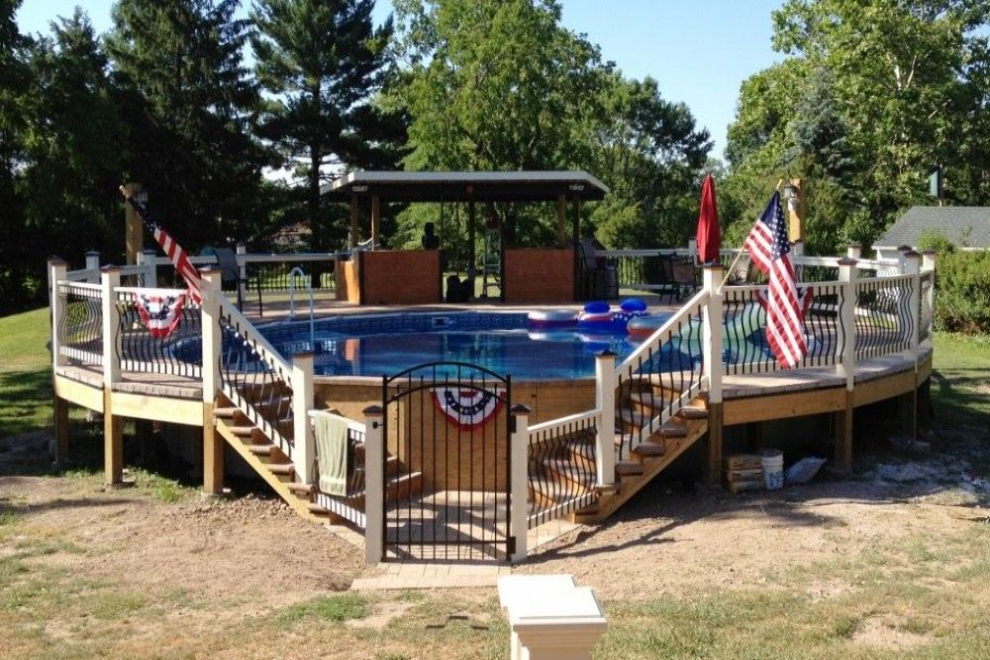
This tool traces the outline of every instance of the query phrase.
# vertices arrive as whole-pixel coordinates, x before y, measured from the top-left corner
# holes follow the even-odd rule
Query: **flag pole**
[[[719,287],[720,288],[725,285],[732,273],[734,268],[737,264],[746,250],[745,246],[740,249],[732,262],[728,268],[727,267],[726,273]]]

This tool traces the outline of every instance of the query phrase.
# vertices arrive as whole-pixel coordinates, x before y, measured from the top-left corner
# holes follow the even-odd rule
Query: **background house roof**
[[[903,215],[878,239],[874,243],[874,248],[895,248],[902,245],[914,247],[918,246],[923,233],[937,231],[944,233],[951,241],[961,247],[965,242],[965,247],[990,249],[990,207],[932,207],[914,206]]]

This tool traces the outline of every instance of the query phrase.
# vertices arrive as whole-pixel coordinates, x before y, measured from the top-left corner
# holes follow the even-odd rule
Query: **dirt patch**
[[[908,651],[919,647],[929,642],[927,637],[904,629],[895,621],[885,618],[870,618],[860,624],[852,638],[856,643],[873,648],[896,651]]]
[[[176,504],[165,504],[129,489],[106,491],[92,480],[38,477],[9,477],[0,479],[0,494],[9,501],[14,514],[25,516],[31,536],[58,535],[61,543],[70,544],[81,551],[47,554],[32,560],[71,571],[81,580],[123,580],[134,592],[185,594],[192,600],[202,598],[233,604],[240,613],[276,607],[330,591],[346,590],[363,568],[362,553],[317,524],[301,519],[279,500],[253,497],[205,502],[194,497]]]
[[[879,548],[897,548],[916,535],[960,532],[968,523],[958,517],[966,509],[926,503],[925,498],[909,497],[897,487],[868,481],[823,483],[790,488],[777,494],[764,493],[744,496],[681,494],[667,495],[660,486],[649,486],[616,516],[597,528],[584,527],[546,546],[519,570],[526,573],[572,573],[580,583],[594,587],[603,598],[640,599],[662,594],[689,596],[719,588],[778,588],[780,575],[799,572],[807,565],[877,552]],[[821,582],[819,576],[808,576],[805,589],[812,598],[827,598],[840,595],[847,586],[838,582]]]

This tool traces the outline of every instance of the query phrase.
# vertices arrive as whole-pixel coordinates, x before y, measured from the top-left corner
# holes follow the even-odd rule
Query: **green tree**
[[[788,57],[783,62],[753,76],[742,85],[737,118],[729,132],[727,155],[732,166],[731,178],[743,179],[726,188],[734,193],[750,187],[752,182],[777,178],[786,172],[809,180],[820,199],[808,198],[808,209],[821,230],[814,238],[822,249],[835,249],[842,240],[872,241],[902,208],[924,201],[925,178],[930,167],[939,162],[958,175],[948,191],[950,198],[971,203],[980,199],[978,181],[987,170],[987,121],[982,110],[988,95],[986,76],[989,62],[985,28],[990,6],[985,0],[789,0],[774,15],[774,47]],[[736,207],[752,209],[747,199]]]
[[[30,76],[26,61],[26,54],[30,41],[19,32],[14,19],[21,0],[1,0],[0,5],[0,236],[4,237],[0,243],[0,310],[4,311],[21,306],[26,299],[24,262],[18,257],[20,250],[17,239],[21,234],[23,223],[23,203],[17,192],[18,166],[23,160],[23,149],[26,126],[23,109],[29,85]]]
[[[58,254],[76,263],[80,262],[85,249],[97,249],[110,254],[118,253],[122,245],[116,188],[120,184],[122,169],[126,159],[124,127],[114,101],[107,59],[87,17],[77,8],[73,16],[51,23],[51,36],[40,38],[32,48],[30,62],[32,89],[25,112],[28,124],[25,141],[26,166],[22,179],[26,233],[21,246],[36,245],[37,249],[23,251],[24,255],[41,263],[47,247],[58,246]],[[83,227],[86,241],[78,240]]]
[[[398,165],[405,137],[405,120],[401,113],[385,113],[375,98],[392,63],[389,46],[393,31],[391,19],[376,29],[372,20],[373,0],[344,0],[336,3],[319,0],[257,0],[251,14],[258,30],[251,41],[255,55],[258,80],[270,97],[258,132],[277,146],[289,162],[297,162],[306,183],[304,191],[313,248],[326,247],[322,229],[328,218],[320,194],[321,179],[329,167],[392,169]]]
[[[189,247],[251,236],[267,222],[258,212],[258,194],[262,167],[269,159],[251,134],[252,125],[260,100],[257,86],[242,62],[242,51],[247,39],[248,21],[231,19],[239,4],[237,0],[177,0],[166,4],[151,0],[120,0],[113,8],[114,28],[106,43],[122,88],[120,110],[129,127],[130,178],[142,182],[150,190],[150,209]]]
[[[697,130],[694,118],[685,104],[665,101],[655,80],[647,77],[644,81],[628,80],[613,72],[601,95],[601,121],[591,132],[593,143],[591,168],[610,188],[609,200],[594,210],[591,217],[598,238],[609,247],[658,247],[684,244],[696,226],[699,174],[705,166],[711,143],[707,130]]]

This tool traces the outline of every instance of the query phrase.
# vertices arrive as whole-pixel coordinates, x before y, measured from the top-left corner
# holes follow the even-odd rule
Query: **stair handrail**
[[[616,368],[616,375],[631,376],[634,363],[646,353],[653,349],[658,349],[663,342],[663,337],[673,329],[677,324],[681,323],[690,315],[692,311],[700,305],[707,304],[710,295],[708,291],[702,289],[693,296],[672,316],[646,339],[621,363]]]
[[[286,378],[291,382],[291,364],[258,330],[256,326],[237,308],[236,304],[218,289],[210,293],[217,296],[221,311],[227,314],[241,325],[242,330],[250,334],[250,338],[257,343],[259,349],[259,357],[263,358],[270,366],[283,370]]]

